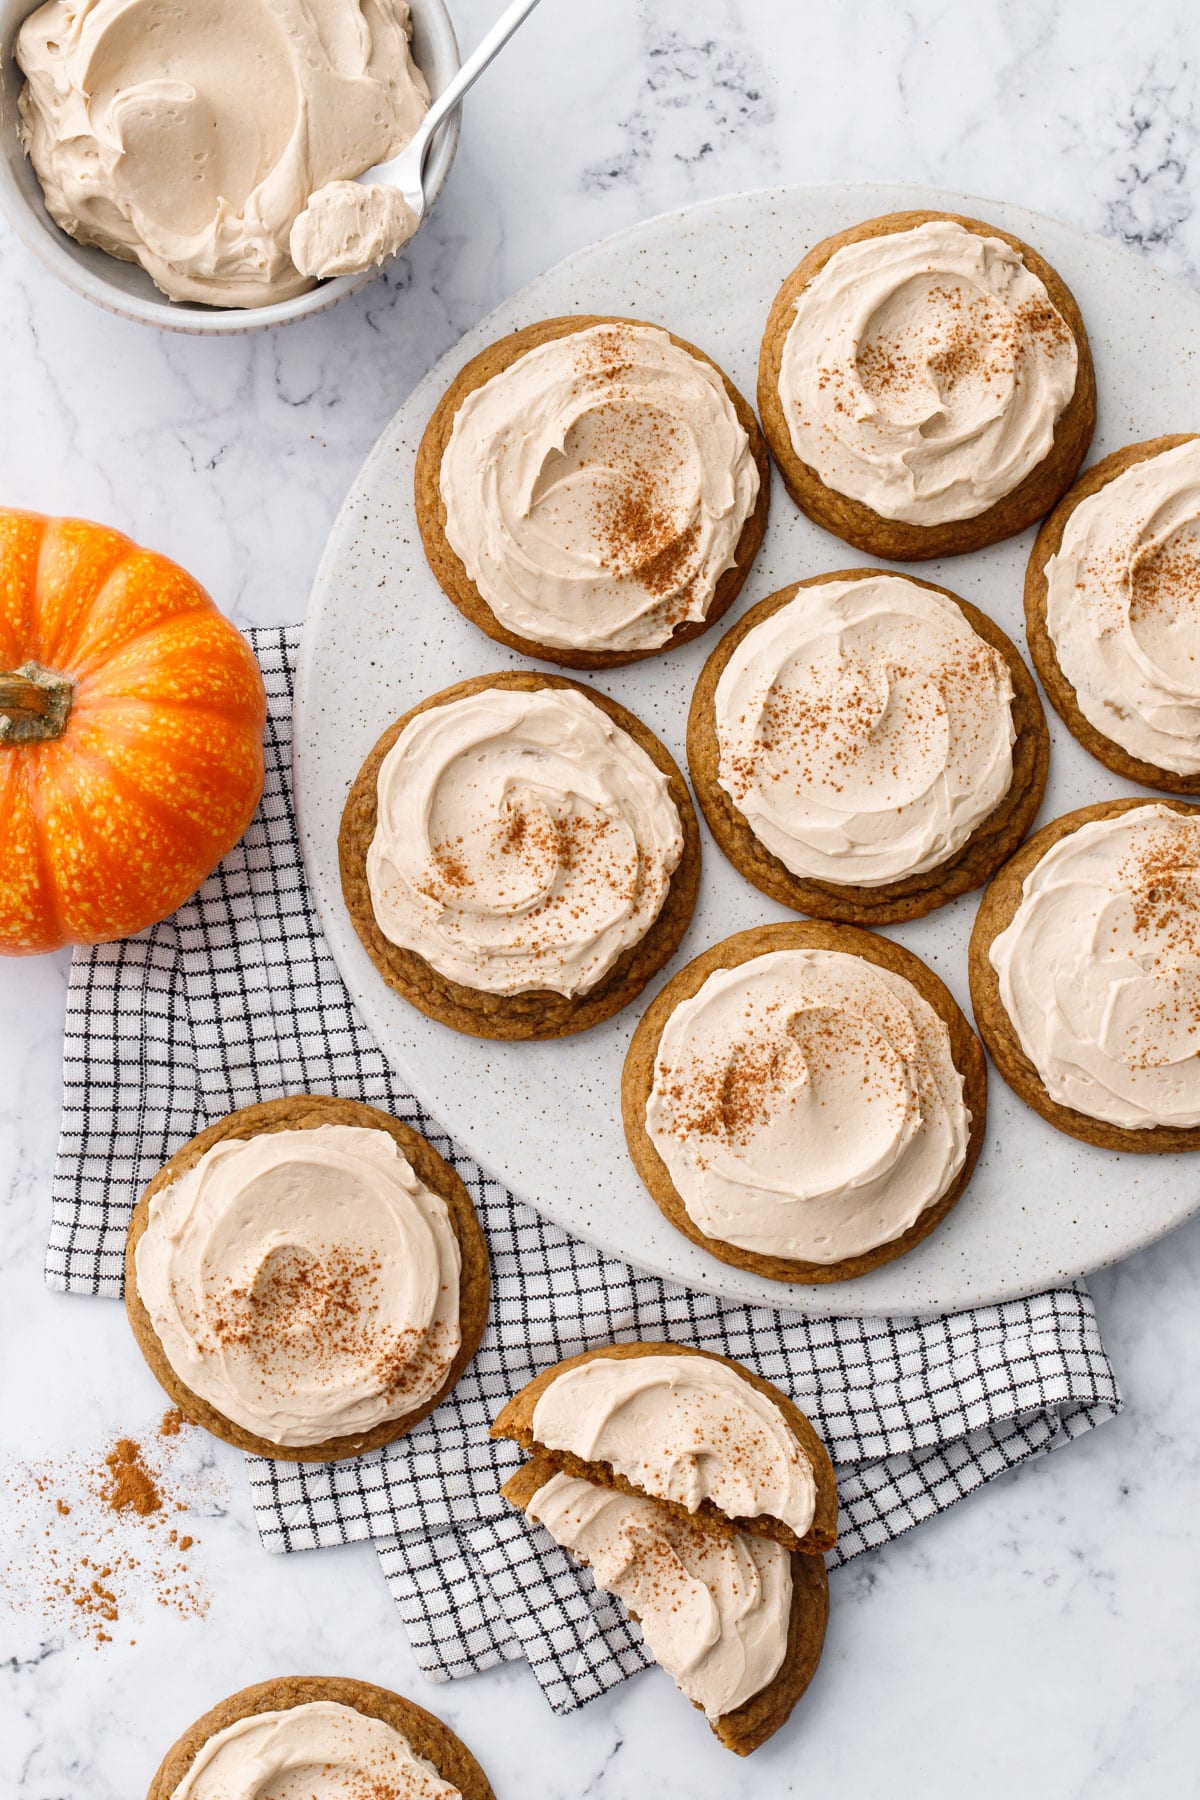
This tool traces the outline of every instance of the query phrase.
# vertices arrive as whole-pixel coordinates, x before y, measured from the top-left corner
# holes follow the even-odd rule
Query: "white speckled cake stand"
[[[306,872],[338,966],[379,1043],[403,1078],[465,1148],[543,1215],[642,1268],[729,1297],[820,1314],[938,1312],[1019,1295],[1080,1275],[1142,1247],[1200,1209],[1200,1163],[1188,1156],[1133,1156],[1096,1150],[1061,1135],[1017,1100],[993,1069],[986,1146],[969,1187],[946,1223],[911,1254],[855,1283],[809,1288],[773,1283],[716,1262],[673,1230],[644,1191],[627,1155],[618,1112],[621,1065],[642,1001],[597,1029],[553,1044],[507,1045],[468,1039],[426,1019],[386,988],[361,946],[342,903],[335,850],[340,814],[351,780],[384,726],[428,693],[470,676],[522,663],[472,627],[444,597],[425,563],[414,516],[413,467],[417,443],[436,401],[459,367],[490,341],[542,317],[574,311],[627,314],[665,325],[707,350],[753,400],[759,339],[779,282],[815,241],[877,213],[922,206],[982,216],[1028,240],[1057,267],[1077,297],[1092,340],[1100,394],[1095,457],[1136,439],[1200,428],[1200,300],[1133,256],[1025,209],[922,188],[862,185],[768,190],[711,202],[653,219],[584,250],[537,279],[469,333],[420,385],[376,444],[336,522],[315,583],[302,644],[295,708],[295,793]],[[776,478],[766,542],[730,620],[681,651],[599,677],[595,684],[635,710],[681,761],[689,695],[709,649],[737,613],[788,581],[867,560],[799,515]],[[1032,532],[993,549],[919,568],[988,612],[1023,648],[1022,583]],[[649,991],[702,949],[734,930],[790,916],[741,879],[706,835],[700,903],[677,959]],[[1048,708],[1054,750],[1042,821],[1072,808],[1136,790],[1090,759]],[[934,967],[969,1013],[966,956],[976,894],[893,933]]]

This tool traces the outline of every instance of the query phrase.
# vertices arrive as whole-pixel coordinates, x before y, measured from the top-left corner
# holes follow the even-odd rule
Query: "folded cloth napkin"
[[[441,1681],[525,1656],[555,1709],[568,1712],[649,1662],[638,1631],[545,1534],[508,1508],[496,1491],[521,1458],[514,1446],[490,1441],[487,1427],[503,1401],[548,1363],[613,1338],[666,1337],[740,1358],[795,1396],[827,1442],[838,1471],[841,1534],[834,1565],[894,1538],[1020,1462],[1058,1447],[1114,1414],[1122,1404],[1083,1285],[939,1319],[816,1319],[718,1300],[642,1274],[547,1223],[464,1156],[396,1080],[359,1018],[323,938],[304,883],[290,800],[291,681],[297,631],[253,632],[269,695],[266,786],[252,829],[190,903],[139,938],[76,953],[67,998],[63,1112],[46,1267],[48,1285],[69,1292],[120,1295],[127,1222],[142,1187],[181,1142],[230,1109],[283,1093],[313,1091],[352,1097],[387,1108],[425,1134],[467,1182],[489,1240],[493,1278],[492,1313],[479,1354],[449,1399],[403,1440],[377,1453],[334,1465],[300,1465],[247,1457],[254,1505],[266,1548],[286,1552],[370,1538],[425,1674]]]

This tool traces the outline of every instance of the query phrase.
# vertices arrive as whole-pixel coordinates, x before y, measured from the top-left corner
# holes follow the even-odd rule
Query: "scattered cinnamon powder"
[[[141,1441],[124,1435],[94,1453],[71,1453],[44,1465],[12,1464],[0,1471],[0,1533],[8,1556],[0,1574],[0,1590],[10,1612],[31,1618],[40,1638],[51,1633],[66,1641],[97,1647],[112,1642],[152,1606],[185,1618],[203,1616],[209,1606],[202,1573],[183,1557],[197,1541],[168,1525],[168,1519],[223,1501],[224,1493],[203,1434],[184,1427],[183,1416],[174,1409]]]
[[[105,1459],[105,1466],[110,1472],[111,1480],[103,1498],[112,1511],[121,1512],[130,1509],[142,1516],[161,1510],[164,1502],[152,1475],[144,1464],[140,1445],[132,1439],[120,1439]]]

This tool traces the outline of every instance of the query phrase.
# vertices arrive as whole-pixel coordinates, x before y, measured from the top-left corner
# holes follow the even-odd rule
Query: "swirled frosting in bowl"
[[[1080,711],[1095,729],[1137,758],[1182,775],[1200,774],[1200,440],[1195,439],[1137,462],[1080,503],[1069,513],[1059,549],[1046,563],[1045,621],[1060,667],[1074,689]]]
[[[543,989],[570,996],[593,989],[657,919],[683,850],[683,831],[667,778],[629,735],[579,689],[549,687],[527,692],[496,687],[429,708],[411,719],[385,757],[378,773],[378,822],[365,863],[372,904],[380,929],[391,942],[415,951],[444,976],[473,989],[508,995]]]
[[[732,652],[715,690],[715,725],[719,751],[718,779],[759,840],[797,876],[872,888],[937,866],[953,857],[1002,800],[1013,778],[1012,682],[1004,657],[976,633],[950,597],[896,575],[882,574],[809,585],[751,629]]]
[[[460,1343],[459,1306],[460,1250],[445,1201],[421,1183],[391,1135],[381,1129],[324,1125],[221,1140],[150,1201],[148,1222],[135,1251],[137,1288],[169,1364],[189,1389],[243,1429],[274,1444],[301,1448],[360,1433],[416,1411],[440,1391]]]
[[[740,1532],[723,1539],[699,1528],[660,1505],[561,1472],[552,1475],[527,1504],[526,1515],[538,1521],[577,1559],[590,1567],[598,1587],[616,1596],[636,1617],[651,1654],[710,1720],[731,1712],[765,1688],[779,1670],[786,1652],[792,1595],[790,1553],[778,1542]]]
[[[27,79],[19,100],[23,136],[52,219],[74,239],[141,266],[171,299],[234,307],[256,307],[291,298],[341,267],[296,266],[289,249],[292,226],[314,195],[333,182],[343,184],[323,211],[323,242],[344,249],[353,233],[335,227],[334,212],[357,216],[363,190],[350,191],[348,180],[397,152],[412,138],[429,105],[428,87],[410,55],[411,21],[405,0],[142,0],[49,0],[28,17],[17,36],[16,58]],[[363,240],[362,268],[394,246]]]
[[[566,1452],[586,1461],[605,1463],[649,1497],[678,1502],[694,1513],[707,1499],[730,1520],[771,1516],[803,1537],[813,1523],[817,1494],[813,1465],[778,1405],[735,1369],[713,1358],[666,1352],[629,1358],[594,1357],[559,1374],[538,1397],[531,1422],[534,1442],[548,1450]]]
[[[182,1781],[174,1788],[170,1800],[370,1800],[462,1800],[460,1789],[445,1781],[431,1764],[416,1753],[403,1735],[387,1722],[336,1702],[316,1701],[285,1709],[248,1715],[214,1734],[200,1749]]]
[[[1073,333],[1020,253],[999,237],[981,236],[951,220],[935,219],[910,229],[852,242],[837,250],[798,295],[784,345],[778,381],[779,398],[795,453],[828,486],[889,519],[928,527],[977,516],[1013,490],[1050,452],[1057,421],[1074,393],[1079,355]]]
[[[705,619],[721,576],[735,564],[738,542],[759,494],[759,476],[749,440],[718,371],[653,327],[614,322],[557,337],[529,351],[468,394],[456,414],[439,470],[447,539],[500,625],[513,634],[556,649],[622,652],[651,650],[664,644],[682,623]]]
[[[1008,927],[994,938],[989,953],[1004,1009],[1051,1099],[1098,1120],[1127,1129],[1200,1126],[1200,816],[1153,803],[1081,825],[1047,850],[1023,881],[1021,900]]]
[[[706,1235],[759,1254],[823,1265],[858,1256],[900,1238],[950,1187],[967,1159],[970,1119],[946,1024],[905,976],[846,952],[800,948],[768,952],[710,974],[695,995],[673,1009],[660,1038],[646,1110],[646,1130],[689,1216]]]

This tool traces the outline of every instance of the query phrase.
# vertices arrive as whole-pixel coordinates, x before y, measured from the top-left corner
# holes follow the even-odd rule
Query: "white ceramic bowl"
[[[45,209],[40,184],[19,140],[17,99],[24,81],[13,54],[17,30],[39,0],[0,0],[0,203],[18,237],[72,290],[113,313],[168,330],[210,335],[242,334],[322,312],[361,288],[379,272],[379,267],[323,282],[301,296],[259,308],[224,309],[168,300],[139,266],[119,260],[98,249],[81,246],[58,228]],[[453,25],[444,0],[410,0],[413,22],[413,54],[435,98],[455,75],[461,61]],[[457,148],[460,122],[457,111],[441,128],[426,164],[426,186],[430,209],[446,179]]]

